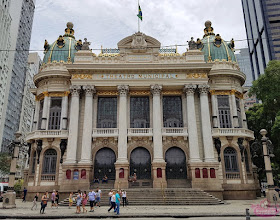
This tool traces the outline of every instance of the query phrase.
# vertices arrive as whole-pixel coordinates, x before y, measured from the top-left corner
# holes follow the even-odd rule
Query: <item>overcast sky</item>
[[[100,48],[102,44],[104,48],[116,48],[119,41],[124,38],[136,32],[138,28],[137,19],[138,7],[137,0],[36,0],[36,5],[30,50],[42,50],[45,38],[50,43],[54,42],[64,31],[67,21],[74,22],[75,38],[80,39],[88,38],[88,41],[92,42],[91,48]],[[143,22],[141,22],[141,32],[153,37],[160,41],[163,46],[179,44],[177,45],[185,44],[192,36],[195,38],[202,38],[203,34],[204,24],[206,20],[211,20],[215,33],[221,35],[224,40],[228,41],[232,38],[236,39],[236,49],[247,47],[247,41],[237,41],[246,39],[246,35],[242,9],[241,0],[140,0],[140,4],[143,14]],[[186,46],[177,48],[182,54],[186,49]],[[44,54],[40,52],[41,57]]]

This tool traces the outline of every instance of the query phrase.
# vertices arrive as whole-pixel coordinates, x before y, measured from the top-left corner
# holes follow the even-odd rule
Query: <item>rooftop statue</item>
[[[91,45],[91,42],[88,42],[86,37],[85,39],[84,37],[84,42],[81,48],[81,50],[90,50],[89,46]]]
[[[189,47],[189,50],[197,50],[197,45],[195,41],[193,39],[195,38],[191,37],[191,39],[188,43]]]

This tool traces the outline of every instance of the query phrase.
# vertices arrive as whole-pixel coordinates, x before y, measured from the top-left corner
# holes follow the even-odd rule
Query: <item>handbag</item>
[[[126,201],[126,205],[129,205],[129,202],[127,198]]]

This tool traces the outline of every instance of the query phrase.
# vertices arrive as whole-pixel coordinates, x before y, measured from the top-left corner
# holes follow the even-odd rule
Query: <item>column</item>
[[[201,160],[199,154],[199,147],[198,143],[197,126],[195,109],[194,94],[197,86],[196,85],[188,84],[190,85],[185,85],[184,91],[186,92],[187,100],[187,111],[188,131],[189,148],[190,156],[190,162],[201,162]]]
[[[208,94],[210,86],[206,84],[204,84],[198,86],[200,94],[201,118],[202,124],[201,122],[202,130],[203,142],[204,150],[205,162],[213,162],[215,161],[214,154],[213,140],[212,137],[210,117],[209,105],[208,98]]]
[[[64,92],[64,96],[62,100],[62,106],[61,115],[62,119],[61,128],[63,130],[67,130],[68,114],[68,96],[70,93],[71,92],[68,91]]]
[[[47,124],[47,115],[49,106],[48,105],[49,101],[47,100],[49,100],[49,96],[48,92],[43,92],[44,96],[43,110],[42,115],[41,129],[44,130],[46,130]]]
[[[242,123],[243,121],[242,127],[244,128],[248,128],[247,123],[246,115],[245,110],[244,99],[242,99],[244,98],[240,99],[240,105],[242,117]]]
[[[163,158],[163,154],[162,135],[162,120],[161,101],[161,94],[162,86],[156,84],[151,86],[151,92],[153,95],[153,134],[154,154],[154,158],[153,162],[165,162],[165,160]]]
[[[32,130],[34,131],[39,129],[41,128],[38,128],[39,113],[40,109],[40,102],[37,98],[36,96],[35,112],[34,115],[33,127]]]
[[[238,120],[237,109],[236,103],[235,90],[231,90],[231,101],[232,105],[230,106],[232,106],[233,120],[233,127],[235,128],[239,128],[239,124]]]
[[[66,159],[65,163],[76,163],[76,159],[77,145],[78,138],[79,118],[79,101],[80,97],[79,97],[81,89],[81,86],[75,85],[74,85],[70,87],[70,91],[72,95],[71,101],[70,112],[70,121],[69,128],[68,147],[67,152]]]
[[[211,92],[210,90],[211,96],[211,100],[212,110],[212,114],[213,128],[218,128],[218,110],[217,95],[216,97],[215,92],[213,89]]]
[[[128,162],[127,151],[127,105],[127,95],[129,90],[129,86],[127,85],[121,85],[117,87],[119,92],[119,113],[118,111],[119,119],[119,127],[118,148],[118,163],[121,162]]]
[[[93,118],[93,94],[96,92],[94,86],[88,85],[84,86],[83,87],[85,94],[85,108],[84,121],[83,128],[82,147],[81,159],[80,163],[92,163],[92,138]]]

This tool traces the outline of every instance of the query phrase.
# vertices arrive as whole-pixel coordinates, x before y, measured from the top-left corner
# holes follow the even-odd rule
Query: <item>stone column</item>
[[[240,105],[242,116],[242,123],[243,121],[242,127],[244,128],[248,128],[247,123],[246,115],[245,110],[244,99],[242,99],[244,98],[240,99]]]
[[[184,90],[186,92],[187,100],[187,111],[188,131],[189,148],[190,156],[190,162],[201,162],[201,160],[199,154],[199,149],[198,140],[197,129],[196,114],[195,109],[194,94],[197,86],[196,85],[188,84],[190,85],[185,85]]]
[[[69,128],[68,147],[67,152],[66,159],[65,163],[67,164],[76,163],[76,159],[77,145],[78,139],[79,119],[79,106],[81,86],[75,85],[74,85],[70,87],[70,91],[72,95],[71,101],[70,114],[70,121]]]
[[[70,93],[71,92],[67,91],[63,93],[65,94],[63,95],[65,95],[62,100],[62,108],[61,112],[62,122],[61,129],[63,130],[67,130],[68,113],[68,96]]]
[[[167,183],[165,174],[166,164],[163,155],[162,131],[162,117],[163,119],[162,113],[161,96],[162,86],[157,84],[151,86],[151,92],[153,95],[153,150],[154,156],[152,164],[153,186],[155,188],[163,188],[167,187]],[[157,176],[157,170],[160,169],[162,174],[161,178]]]
[[[239,124],[238,120],[237,109],[236,103],[235,90],[231,90],[231,99],[233,118],[233,127],[235,128],[239,128]]]
[[[40,107],[40,101],[36,98],[35,110],[34,117],[33,126],[32,130],[34,131],[39,129],[41,128],[38,128],[39,115]]]
[[[48,92],[43,92],[44,96],[43,110],[42,115],[41,129],[44,130],[46,130],[47,124],[47,117],[48,111],[49,105],[48,107],[49,100],[49,96]]]
[[[214,149],[212,135],[211,129],[210,114],[209,109],[208,94],[210,86],[206,84],[204,84],[198,86],[200,94],[201,118],[202,124],[201,122],[202,130],[203,142],[204,150],[205,162],[213,162],[215,161],[214,154]]]
[[[91,164],[92,162],[92,138],[93,118],[93,95],[96,91],[94,87],[95,86],[86,85],[88,86],[83,86],[83,88],[85,92],[85,108],[84,121],[83,128],[82,147],[81,159],[80,163],[87,163]]]
[[[213,128],[218,128],[218,110],[217,95],[216,97],[215,92],[213,89],[211,92],[210,90],[211,96],[211,100],[212,110],[212,114]]]

